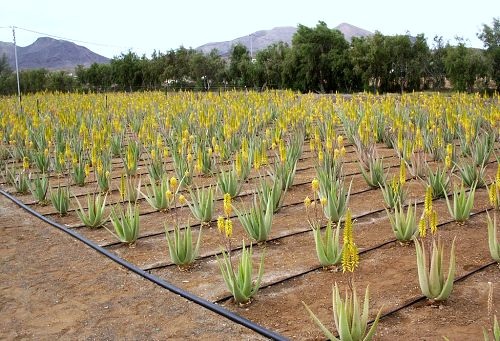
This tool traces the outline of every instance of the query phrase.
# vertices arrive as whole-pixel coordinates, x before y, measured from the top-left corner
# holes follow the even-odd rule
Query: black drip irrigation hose
[[[102,255],[110,259],[130,271],[163,288],[215,313],[247,328],[267,338],[275,340],[288,340],[287,338],[247,319],[220,306],[175,286],[170,283],[155,276],[124,260],[116,255],[93,242],[87,239],[70,229],[47,218],[24,204],[13,196],[0,189],[0,194],[2,195],[30,214],[48,224],[68,234],[96,251]]]

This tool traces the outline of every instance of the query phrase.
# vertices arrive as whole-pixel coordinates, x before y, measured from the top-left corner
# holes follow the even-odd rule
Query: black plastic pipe
[[[20,207],[32,215],[58,229],[66,233],[127,269],[165,289],[182,297],[234,322],[243,326],[267,338],[275,340],[289,340],[283,336],[230,311],[220,306],[184,290],[149,273],[128,262],[100,246],[68,228],[47,218],[24,204],[15,197],[0,189],[0,194],[7,198]]]

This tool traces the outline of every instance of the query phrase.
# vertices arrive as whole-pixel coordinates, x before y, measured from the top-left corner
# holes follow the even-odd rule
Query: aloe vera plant
[[[258,242],[262,242],[266,241],[271,230],[273,217],[273,210],[272,193],[270,193],[264,210],[263,204],[257,201],[256,196],[254,199],[253,204],[249,211],[245,212],[241,212],[235,209],[239,219],[246,233],[252,238]]]
[[[38,204],[43,205],[47,204],[47,196],[49,184],[48,177],[44,174],[43,174],[39,177],[34,178],[30,187],[30,190],[34,199],[36,200]]]
[[[243,184],[243,180],[238,177],[236,170],[233,168],[227,171],[221,170],[217,177],[217,182],[219,188],[223,194],[228,193],[234,198],[240,193]]]
[[[475,164],[466,162],[461,165],[457,165],[459,170],[462,181],[469,187],[471,187],[474,185],[477,187],[483,187],[485,184],[484,180],[485,176],[485,165],[481,165],[477,168]]]
[[[331,182],[326,188],[325,194],[326,202],[323,207],[324,214],[327,219],[335,222],[339,222],[346,211],[350,196],[351,189],[352,185],[352,180],[347,191],[345,188],[343,179],[338,179]]]
[[[451,204],[447,194],[445,192],[445,197],[448,209],[451,216],[458,222],[463,222],[467,220],[470,216],[474,201],[475,190],[476,188],[474,183],[471,187],[468,196],[462,183],[460,190],[456,188],[454,189],[453,198],[453,207]]]
[[[186,228],[185,227],[181,233],[181,229],[176,225],[171,233],[170,233],[165,225],[166,238],[169,250],[170,257],[175,264],[181,269],[188,268],[194,261],[198,255],[202,232],[201,227],[199,232],[197,241],[194,247],[192,241],[192,231],[189,223]]]
[[[263,179],[261,179],[259,188],[258,189],[258,195],[261,202],[267,207],[267,202],[268,198],[272,199],[273,212],[276,213],[281,209],[286,191],[287,190],[283,190],[280,181],[274,180],[271,185]]]
[[[368,185],[372,188],[377,188],[385,185],[387,174],[384,173],[383,159],[377,159],[370,161],[368,172],[363,168],[365,167],[359,166],[363,177]]]
[[[190,190],[191,202],[188,202],[188,205],[192,213],[202,224],[210,222],[213,216],[214,211],[215,207],[214,192],[213,188],[211,186],[204,189],[196,188],[196,193]]]
[[[329,340],[342,341],[370,341],[375,334],[382,310],[382,307],[378,312],[376,318],[368,330],[369,304],[369,287],[366,288],[362,309],[360,304],[355,288],[351,294],[346,292],[345,299],[341,298],[339,289],[336,282],[332,289],[333,314],[335,326],[339,336],[337,337],[325,326],[306,304],[302,302],[315,324],[320,328],[323,333]]]
[[[69,191],[67,187],[62,187],[59,185],[57,189],[55,191],[51,190],[50,196],[51,202],[54,207],[59,213],[62,216],[66,215],[68,211],[69,207],[70,197]]]
[[[216,256],[216,258],[226,286],[233,296],[236,303],[241,304],[248,303],[252,297],[256,294],[260,286],[260,285],[264,271],[264,252],[261,257],[257,278],[253,281],[252,245],[247,248],[246,249],[244,241],[243,244],[240,261],[237,267],[237,271],[234,270],[228,254],[223,249],[222,254],[222,259]]]
[[[17,170],[7,169],[7,181],[14,186],[15,189],[17,193],[24,194],[28,193],[30,186],[29,187],[29,182],[28,175],[21,169],[22,170]]]
[[[77,186],[82,187],[85,185],[85,180],[86,176],[85,171],[85,164],[82,162],[77,162],[77,163],[73,165],[73,171],[71,174],[74,182]]]
[[[488,242],[490,253],[492,258],[499,263],[500,263],[500,244],[497,239],[497,227],[496,214],[492,220],[488,213],[487,221],[488,233]]]
[[[89,194],[87,197],[87,213],[86,213],[78,199],[75,196],[78,206],[76,212],[78,216],[84,225],[91,228],[97,228],[102,226],[106,221],[109,217],[105,217],[104,212],[106,205],[106,200],[107,196],[103,197],[99,194],[91,196]]]
[[[430,169],[428,169],[428,174],[426,183],[432,188],[432,199],[436,199],[444,197],[449,187],[450,183],[450,178],[445,168],[441,169],[438,168],[435,173]]]
[[[114,233],[109,231],[123,243],[133,243],[138,239],[140,225],[139,224],[139,210],[135,204],[133,205],[129,202],[125,211],[121,210],[118,213],[116,207],[112,209],[110,218],[115,231]]]
[[[332,221],[328,221],[323,238],[321,234],[321,229],[319,225],[311,223],[315,242],[317,256],[320,262],[320,266],[327,267],[337,265],[341,262],[342,252],[342,246],[339,241],[340,231],[339,224],[333,231],[333,225]]]
[[[391,214],[387,209],[386,211],[390,221],[392,229],[398,241],[404,243],[408,243],[417,234],[418,230],[416,219],[416,202],[414,206],[410,205],[407,208],[406,215],[401,203],[394,207],[394,214]]]
[[[429,299],[435,301],[443,301],[447,299],[452,292],[455,274],[455,269],[456,265],[455,260],[455,239],[453,241],[450,253],[450,257],[447,277],[444,276],[444,256],[443,258],[444,248],[439,238],[437,243],[433,239],[430,262],[430,270],[429,268],[424,242],[415,239],[415,243],[417,258],[417,263],[419,282],[422,293]]]
[[[380,186],[383,196],[386,205],[391,209],[395,207],[399,204],[404,204],[407,193],[403,190],[402,186],[395,176],[391,182],[392,183],[386,183],[384,186]]]
[[[170,189],[168,178],[165,176],[163,176],[159,184],[157,184],[154,178],[150,176],[150,185],[146,187],[146,194],[137,189],[150,205],[153,208],[158,211],[165,211],[169,209],[173,202],[174,196]]]

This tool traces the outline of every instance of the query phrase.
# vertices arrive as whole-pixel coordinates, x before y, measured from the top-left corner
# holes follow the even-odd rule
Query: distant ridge
[[[212,49],[217,49],[222,56],[229,56],[232,46],[233,46],[239,43],[245,46],[254,53],[280,41],[291,45],[292,38],[297,30],[297,27],[288,26],[278,27],[268,30],[260,30],[245,36],[239,37],[229,41],[207,43],[195,49],[204,53],[209,53]],[[334,28],[343,33],[346,40],[350,42],[353,37],[361,37],[374,35],[373,33],[364,29],[355,26],[347,23],[342,23]]]
[[[105,57],[93,52],[87,48],[68,41],[55,39],[47,37],[41,37],[31,44],[25,47],[17,46],[18,64],[20,69],[29,69],[44,68],[50,70],[72,70],[78,65],[89,66],[94,63],[104,64],[109,63],[109,59]],[[14,50],[13,43],[0,42],[0,57],[5,53],[11,67],[15,68]]]

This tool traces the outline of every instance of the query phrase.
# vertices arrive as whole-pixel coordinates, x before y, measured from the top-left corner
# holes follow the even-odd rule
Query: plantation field
[[[67,227],[147,272],[293,340],[325,339],[325,335],[312,319],[305,305],[337,336],[332,310],[332,286],[337,282],[341,297],[356,290],[361,301],[369,285],[369,323],[381,312],[373,340],[438,340],[445,336],[450,340],[483,339],[483,328],[492,332],[494,315],[498,313],[499,253],[494,218],[500,207],[500,97],[458,94],[447,96],[437,94],[328,96],[304,95],[287,92],[244,93],[232,92],[220,94],[170,93],[96,94],[40,94],[23,97],[23,113],[18,113],[16,97],[0,99],[0,151],[1,189],[52,220]],[[423,244],[428,266],[433,241],[445,247],[439,265],[442,274],[429,276],[433,286],[429,293],[421,287],[426,274],[417,266],[419,249]],[[229,290],[228,283],[237,279],[249,275],[248,288]],[[188,246],[175,245],[176,234],[190,234]],[[247,255],[254,261],[246,270],[237,266]],[[193,253],[191,261],[178,262],[186,250]],[[168,294],[163,304],[180,303]],[[450,257],[455,260],[455,271],[449,276]],[[262,263],[260,287],[253,289]],[[175,313],[167,311],[165,324]],[[396,225],[407,232],[395,234]],[[82,272],[82,280],[93,276]],[[137,227],[128,232],[124,225]],[[82,252],[76,243],[73,252]]]

